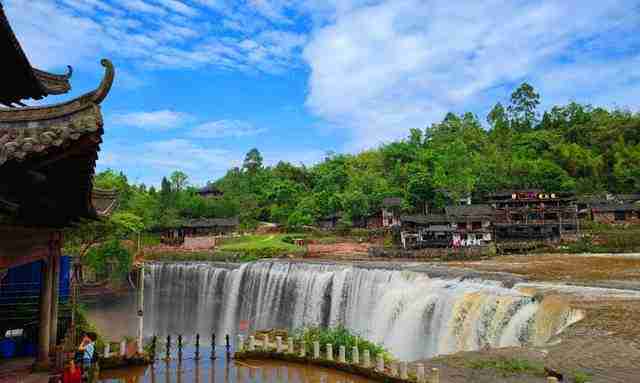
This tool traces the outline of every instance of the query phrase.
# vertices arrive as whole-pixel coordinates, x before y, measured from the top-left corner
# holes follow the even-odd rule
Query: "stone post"
[[[126,347],[127,345],[126,340],[122,340],[120,344],[120,356],[123,357],[126,355]]]
[[[293,338],[289,337],[288,340],[288,344],[287,349],[288,353],[294,354],[293,353],[295,352],[294,347],[294,342]]]
[[[300,357],[305,358],[306,356],[306,344],[305,342],[301,342],[300,347]]]
[[[370,352],[367,348],[363,352],[363,367],[365,368],[369,368],[371,367]]]
[[[404,380],[407,380],[408,378],[408,371],[407,362],[403,361],[399,363],[400,371],[400,378]]]
[[[333,360],[333,345],[331,344],[326,344],[326,356],[327,360]]]
[[[254,337],[253,335],[249,337],[249,351],[255,351],[255,335]]]
[[[316,341],[313,343],[314,351],[314,359],[319,359],[320,357],[320,345],[318,341]]]
[[[346,347],[342,345],[339,348],[339,360],[337,360],[341,363],[346,364]]]
[[[104,358],[109,358],[110,356],[110,343],[108,342],[105,343],[104,354]]]
[[[282,351],[282,337],[278,336],[276,336],[276,351],[279,353],[283,352]]]
[[[378,354],[376,357],[376,370],[381,373],[384,372],[384,358],[382,354]]]
[[[422,364],[416,364],[416,371],[417,383],[426,383],[426,375],[425,366]]]
[[[264,351],[268,351],[269,349],[269,336],[266,334],[264,334],[263,339],[263,349]]]
[[[438,368],[432,368],[432,378],[431,383],[440,383],[440,373]]]
[[[38,342],[38,350],[36,364],[39,368],[43,368],[45,369],[50,367],[49,353],[51,332],[52,292],[51,290],[52,284],[51,280],[53,275],[52,268],[52,263],[51,258],[43,261],[41,277],[40,305],[39,310],[40,320]]]
[[[242,335],[238,335],[237,338],[238,341],[237,346],[237,352],[243,352],[244,350],[244,340]]]
[[[352,350],[352,364],[357,365],[359,365],[360,361],[359,360],[359,351],[358,347],[354,346]]]

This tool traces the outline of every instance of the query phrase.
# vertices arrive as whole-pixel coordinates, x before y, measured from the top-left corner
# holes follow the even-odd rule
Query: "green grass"
[[[478,369],[490,369],[499,373],[505,377],[515,375],[526,374],[540,376],[544,376],[544,367],[541,363],[533,362],[524,359],[508,358],[501,358],[503,359],[480,360],[474,360],[467,363],[467,368]]]
[[[245,255],[252,255],[261,258],[265,258],[291,254],[300,254],[304,252],[304,248],[285,241],[288,238],[299,237],[303,239],[304,235],[297,236],[294,234],[268,234],[264,235],[249,235],[237,238],[226,239],[217,249],[223,252],[241,253]]]
[[[574,383],[587,383],[591,381],[591,376],[590,374],[578,371],[574,373],[574,380],[573,378]]]

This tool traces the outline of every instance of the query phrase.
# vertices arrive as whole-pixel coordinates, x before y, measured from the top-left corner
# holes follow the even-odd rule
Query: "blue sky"
[[[542,94],[543,106],[574,101],[639,110],[640,83],[640,1],[622,0],[594,1],[566,1],[327,0],[1,0],[16,33],[34,66],[61,73],[67,64],[74,66],[72,97],[95,87],[103,73],[98,61],[105,56],[116,64],[117,80],[103,107],[106,129],[97,169],[122,169],[133,181],[156,184],[173,170],[184,170],[196,185],[221,177],[229,167],[239,165],[247,151],[256,146],[270,165],[282,160],[310,165],[322,159],[326,151],[354,152],[405,136],[410,128],[420,128],[439,120],[448,112],[474,111],[482,119],[495,101],[506,101],[512,89],[527,80]],[[47,102],[69,99],[70,95],[51,97]]]

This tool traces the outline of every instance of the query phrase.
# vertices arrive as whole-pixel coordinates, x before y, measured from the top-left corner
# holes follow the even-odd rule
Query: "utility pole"
[[[138,327],[138,352],[141,354],[143,351],[143,325],[144,317],[143,313],[144,307],[144,266],[141,264],[139,268],[138,283],[137,305]]]

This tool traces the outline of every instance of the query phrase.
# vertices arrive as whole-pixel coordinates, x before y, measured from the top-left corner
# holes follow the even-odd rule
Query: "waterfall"
[[[505,288],[499,282],[472,280],[429,278],[425,273],[335,265],[279,262],[257,262],[233,269],[204,263],[150,264],[145,293],[145,324],[147,332],[161,335],[181,333],[185,334],[236,333],[240,321],[248,321],[252,330],[277,327],[293,329],[306,325],[334,326],[343,325],[372,340],[384,344],[398,358],[409,360],[466,350],[476,350],[487,346],[495,347],[542,344],[569,324],[581,318],[567,305],[556,298],[552,301],[538,299],[514,288]]]

